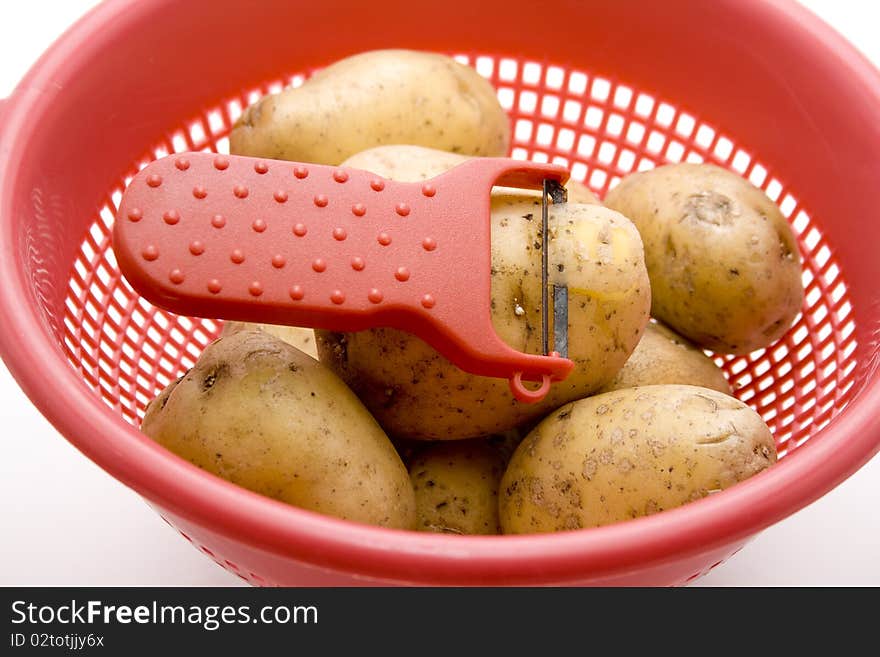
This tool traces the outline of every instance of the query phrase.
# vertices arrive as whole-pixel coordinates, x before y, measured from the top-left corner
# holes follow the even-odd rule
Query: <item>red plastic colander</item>
[[[549,9],[536,2],[451,0],[422,6],[398,0],[312,2],[217,0],[110,0],[86,16],[44,55],[0,109],[0,354],[27,394],[64,436],[108,472],[136,490],[204,553],[253,584],[677,584],[695,578],[735,552],[753,534],[817,499],[866,462],[880,448],[880,299],[876,290],[880,279],[880,74],[837,34],[795,3],[781,0],[615,0],[559,0]],[[739,397],[757,409],[774,432],[782,460],[775,466],[738,486],[678,509],[602,528],[533,536],[465,537],[389,530],[341,521],[278,503],[227,483],[172,455],[136,429],[146,404],[163,386],[189,368],[220,327],[215,322],[170,315],[141,300],[121,278],[108,240],[123,187],[142,165],[168,153],[189,150],[226,150],[229,128],[246,104],[289,83],[300,84],[313,70],[355,52],[389,46],[454,53],[490,79],[512,119],[514,157],[561,163],[601,195],[625,173],[667,161],[711,161],[739,172],[767,191],[793,224],[804,258],[805,306],[795,326],[780,343],[746,357],[727,357],[722,364]]]

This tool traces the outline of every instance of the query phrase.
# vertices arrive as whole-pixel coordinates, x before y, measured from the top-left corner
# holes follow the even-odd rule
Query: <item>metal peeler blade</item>
[[[548,272],[549,266],[549,201],[558,204],[567,202],[567,191],[559,182],[545,178],[543,182],[542,205],[542,324],[542,347],[544,355],[549,355],[549,276]],[[568,287],[553,285],[553,320],[554,352],[563,358],[567,358],[568,350]]]

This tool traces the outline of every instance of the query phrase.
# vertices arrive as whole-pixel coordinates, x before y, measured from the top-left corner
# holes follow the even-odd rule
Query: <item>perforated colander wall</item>
[[[825,425],[848,401],[854,381],[854,324],[846,286],[830,245],[769,162],[758,162],[735,138],[676,105],[616,81],[558,67],[481,55],[459,55],[456,59],[472,65],[498,88],[498,97],[511,116],[514,158],[563,164],[602,197],[625,173],[675,161],[713,162],[744,175],[778,203],[797,235],[804,263],[805,305],[799,318],[784,339],[767,349],[742,357],[718,358],[738,397],[755,408],[769,424],[783,457]],[[270,82],[203,113],[158,140],[145,157],[121,175],[87,233],[72,269],[68,288],[62,340],[68,359],[93,389],[128,422],[136,425],[151,397],[193,365],[201,350],[219,334],[219,322],[170,315],[139,298],[120,276],[110,244],[111,228],[122,191],[135,172],[153,159],[187,150],[228,152],[228,132],[246,105],[289,84],[300,85],[313,70]]]

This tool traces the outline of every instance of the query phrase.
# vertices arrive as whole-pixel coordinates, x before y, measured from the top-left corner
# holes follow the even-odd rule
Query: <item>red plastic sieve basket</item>
[[[27,394],[64,436],[108,472],[136,490],[204,553],[250,582],[261,584],[678,584],[697,577],[739,549],[750,536],[820,497],[867,461],[880,447],[880,308],[875,291],[880,276],[878,198],[880,191],[880,74],[837,34],[794,2],[775,0],[560,2],[554,8],[567,18],[535,31],[548,17],[536,2],[450,0],[421,9],[397,0],[312,2],[216,0],[110,0],[81,20],[40,59],[0,111],[0,354]],[[679,509],[602,528],[536,536],[466,537],[395,531],[353,524],[277,503],[229,484],[182,461],[140,434],[136,427],[148,400],[189,366],[218,331],[218,323],[165,314],[141,300],[121,279],[108,241],[122,187],[138,169],[159,156],[183,150],[226,150],[229,127],[246,104],[289,83],[300,84],[314,69],[354,52],[381,47],[408,47],[456,54],[491,80],[512,119],[514,157],[561,163],[601,195],[628,171],[679,160],[711,161],[744,174],[778,202],[799,237],[807,293],[802,315],[787,336],[771,348],[722,362],[738,396],[759,411],[773,430],[782,458],[777,465],[742,484]]]

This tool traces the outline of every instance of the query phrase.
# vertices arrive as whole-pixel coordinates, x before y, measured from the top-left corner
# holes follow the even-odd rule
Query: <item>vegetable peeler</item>
[[[553,285],[553,351],[549,343],[548,249],[542,247],[542,354],[526,354],[511,348],[496,335],[490,316],[490,193],[493,185],[542,190],[542,236],[547,235],[548,204],[564,202],[568,172],[560,166],[499,158],[473,158],[430,180],[414,183],[395,182],[362,170],[322,165],[195,152],[172,155],[153,162],[138,173],[123,194],[113,232],[113,246],[120,269],[137,292],[160,308],[186,315],[317,328],[348,332],[386,325],[418,335],[463,370],[478,375],[508,378],[513,395],[522,402],[538,402],[546,396],[552,382],[563,380],[574,366],[567,356],[567,288]],[[524,386],[524,380],[541,382],[537,388]]]

